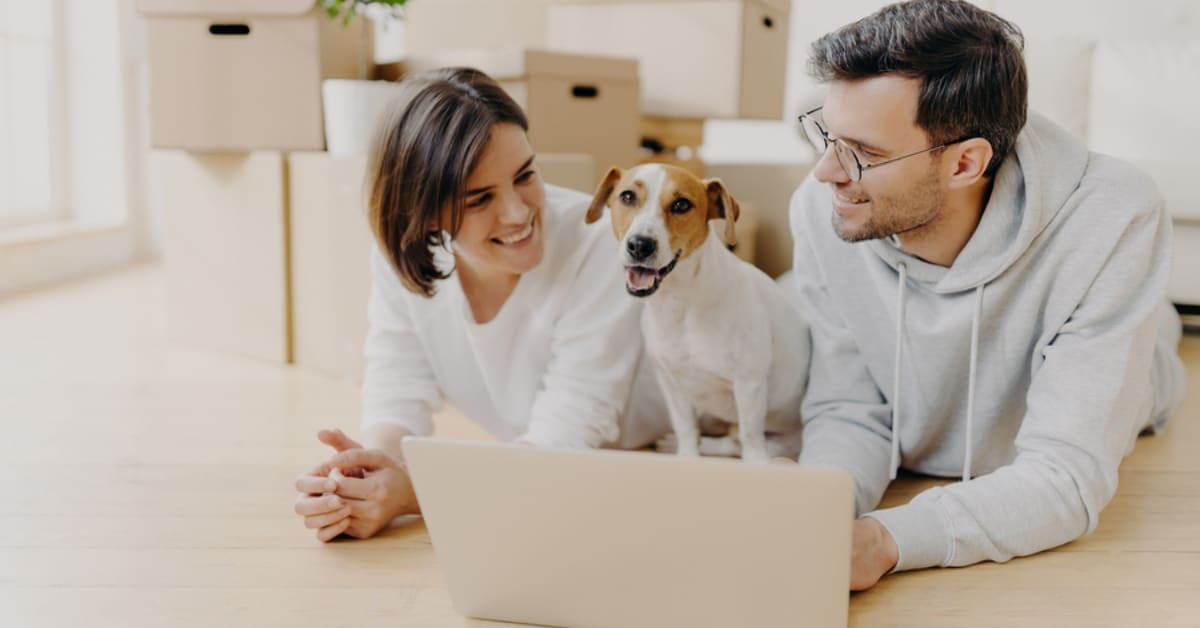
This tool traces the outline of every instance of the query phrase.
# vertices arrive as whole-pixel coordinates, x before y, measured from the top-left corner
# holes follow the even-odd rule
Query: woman
[[[616,245],[603,226],[584,224],[589,195],[543,184],[526,136],[528,122],[519,107],[490,77],[469,68],[435,70],[403,81],[407,89],[377,141],[371,157],[369,219],[377,246],[371,258],[372,292],[368,308],[370,327],[366,343],[361,445],[338,431],[322,430],[318,439],[340,452],[297,480],[297,511],[322,542],[343,534],[365,539],[387,526],[395,516],[420,512],[403,463],[399,442],[407,435],[432,433],[431,417],[445,398],[496,437],[546,447],[640,446],[670,429],[651,375],[644,373],[638,302],[625,294]]]

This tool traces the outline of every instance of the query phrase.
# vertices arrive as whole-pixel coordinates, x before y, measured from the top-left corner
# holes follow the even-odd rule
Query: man
[[[1118,160],[1090,152],[1081,142],[1039,115],[1027,115],[1027,85],[1020,30],[994,14],[957,0],[915,0],[893,5],[817,40],[812,49],[811,72],[830,87],[823,107],[801,117],[806,131],[823,153],[811,176],[793,196],[790,219],[795,241],[793,288],[812,326],[814,350],[805,415],[803,465],[839,467],[853,473],[857,488],[851,587],[866,589],[890,571],[1007,560],[1064,544],[1093,530],[1117,486],[1117,469],[1141,431],[1161,429],[1183,396],[1183,367],[1175,352],[1182,326],[1165,298],[1172,224],[1152,180]],[[904,506],[874,511],[897,468],[963,481],[925,491]]]

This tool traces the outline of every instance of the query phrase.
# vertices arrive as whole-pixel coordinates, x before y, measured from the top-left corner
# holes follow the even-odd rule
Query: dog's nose
[[[626,245],[627,252],[634,261],[644,261],[655,254],[657,246],[654,239],[644,236],[633,236],[627,240]]]

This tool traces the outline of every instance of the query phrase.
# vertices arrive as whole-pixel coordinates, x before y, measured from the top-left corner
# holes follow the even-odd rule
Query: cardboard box
[[[290,200],[290,250],[293,361],[301,367],[348,380],[359,381],[364,367],[363,350],[367,329],[367,306],[370,290],[369,257],[373,239],[367,220],[365,177],[366,157],[335,159],[324,152],[295,152],[288,155]],[[591,193],[593,165],[588,155],[539,153],[536,162],[546,182]]]
[[[657,153],[652,153],[645,150],[641,159],[637,162],[638,164],[657,163],[672,165],[682,168],[699,178],[707,178],[708,174],[706,165],[697,155],[692,154],[685,159],[680,157],[674,150],[670,149]]]
[[[773,278],[792,268],[793,244],[788,215],[791,196],[807,176],[813,164],[804,162],[782,163],[745,163],[707,162],[709,176],[720,179],[742,206],[754,206],[757,224],[755,242],[754,263]]]
[[[497,80],[524,110],[530,122],[529,140],[536,152],[573,153],[588,153],[594,158],[594,177],[598,181],[613,164],[625,167],[633,163],[638,155],[638,67],[636,60],[613,57],[576,55],[522,48],[500,48],[496,49],[467,49],[410,57],[406,61],[406,74],[447,66],[465,66],[477,68]]]
[[[707,177],[707,170],[704,163],[699,156],[699,149],[704,139],[704,119],[690,118],[642,117],[640,125],[642,156],[638,163],[665,163],[684,168],[699,178]]]
[[[669,149],[684,146],[697,150],[704,142],[704,120],[699,118],[677,118],[646,116],[640,120],[640,130],[642,146],[646,147],[648,141]]]
[[[264,149],[322,149],[324,145],[320,82],[327,78],[368,78],[362,72],[363,59],[373,63],[370,28],[362,16],[347,25],[328,18],[315,0],[139,0],[139,7],[145,18],[150,81],[151,145],[158,148],[181,148],[196,151],[226,151]]]
[[[553,0],[413,0],[406,4],[401,34],[388,34],[383,37],[399,36],[405,56],[417,56],[466,48],[546,47],[546,9]]]
[[[555,0],[547,6],[547,45],[552,49],[584,54],[617,54],[636,57],[641,63],[642,113],[671,117],[783,119],[790,0]]]
[[[562,187],[580,191],[589,194],[594,194],[599,184],[599,179],[595,177],[596,166],[593,159],[590,155],[581,153],[537,153],[535,164],[545,182]]]
[[[367,220],[364,176],[367,160],[365,156],[337,160],[322,152],[293,152],[288,157],[290,177],[290,217],[293,341],[293,361],[300,366],[346,379],[360,380],[363,368],[363,349],[367,328],[367,304],[370,288],[369,256],[373,239]]]
[[[160,169],[165,220],[164,261],[167,284],[168,329],[172,338],[193,346],[281,363],[290,361],[288,317],[285,166],[283,153],[272,151],[205,155],[175,151],[157,151],[154,155]]]

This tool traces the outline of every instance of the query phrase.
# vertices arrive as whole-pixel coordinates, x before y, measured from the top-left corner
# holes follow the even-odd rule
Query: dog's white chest
[[[649,316],[645,322],[647,348],[660,367],[668,370],[679,389],[691,403],[698,415],[733,421],[738,420],[733,387],[733,348],[729,343],[712,341],[722,337],[719,330],[701,320],[681,316],[677,320],[664,322],[661,317]]]

